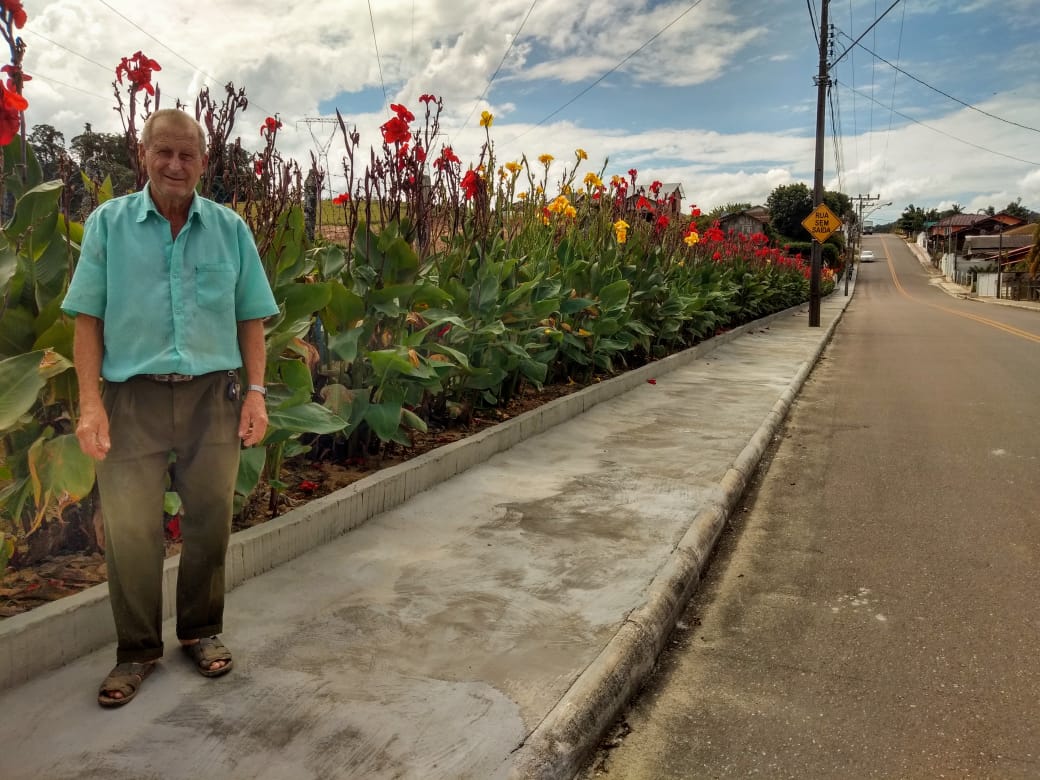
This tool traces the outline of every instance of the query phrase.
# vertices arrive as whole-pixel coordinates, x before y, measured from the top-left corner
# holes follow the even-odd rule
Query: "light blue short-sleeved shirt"
[[[174,240],[169,222],[158,212],[146,187],[143,191],[106,201],[87,218],[79,260],[61,309],[69,315],[85,314],[104,320],[104,350],[101,373],[105,380],[119,382],[140,374],[175,373],[195,375],[238,368],[243,364],[237,338],[237,322],[269,317],[279,312],[248,227],[235,211],[197,195],[193,199],[187,222]]]

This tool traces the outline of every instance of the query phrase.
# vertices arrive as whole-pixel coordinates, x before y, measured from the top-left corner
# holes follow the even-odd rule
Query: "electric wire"
[[[853,86],[852,109],[853,140],[854,139],[853,147],[855,170],[859,171],[859,143],[858,118],[858,107],[856,103],[856,70],[853,52],[850,58],[850,69]],[[849,23],[851,29],[853,22],[853,0],[849,0]]]
[[[844,156],[841,131],[840,130],[840,109],[836,96],[838,91],[829,86],[827,93],[828,101],[831,108],[830,114],[832,130],[832,142],[835,160],[835,166],[838,182],[837,190],[844,193]]]
[[[834,61],[829,64],[831,68],[840,61],[866,34],[874,29],[877,25],[901,0],[894,0],[887,10],[879,17],[846,49]],[[876,1],[875,6],[876,9]]]
[[[868,148],[867,153],[868,179],[867,190],[873,189],[870,185],[873,181],[873,174],[874,160],[872,147],[873,143],[874,125],[874,101],[869,106],[867,140]],[[872,60],[870,74],[871,72],[870,91],[871,95],[875,94],[876,88],[876,61]],[[877,22],[869,28],[873,31],[873,39],[876,47],[877,26]],[[877,0],[874,0],[874,15],[877,16]]]
[[[1030,131],[1040,133],[1040,129],[1005,118],[987,111],[958,98],[926,82],[887,60],[862,44],[855,44],[860,48],[878,60],[919,84],[971,110],[1004,123]]]
[[[478,105],[485,99],[492,84],[498,75],[514,45],[532,13],[538,0],[533,0],[516,33],[511,40],[497,67],[491,76],[484,90],[472,107],[470,112],[466,119],[459,128],[459,130],[464,129],[467,125],[475,112]]]
[[[213,83],[220,83],[220,80],[205,71],[193,63],[128,17],[110,4],[105,0],[96,0],[101,4],[129,24],[172,54],[186,64],[196,72],[200,74]],[[271,116],[277,116],[276,112],[272,112],[256,103],[257,108]]]
[[[1025,159],[994,150],[964,139],[939,129],[896,110],[892,109],[893,113],[913,123],[966,145],[977,149],[983,151],[1018,162],[1040,167],[1040,162]],[[871,96],[860,92],[860,96],[872,101],[881,105],[880,102]],[[836,80],[836,83],[840,84],[848,89],[851,89],[848,85]]]
[[[112,95],[102,95],[84,89],[38,72],[34,70],[31,74],[33,78],[37,78],[43,81],[59,85],[66,88],[71,89],[86,95],[110,102],[112,99]]]
[[[31,29],[27,29],[24,31],[33,36],[41,39],[73,55],[110,73],[114,71],[114,66],[106,66],[78,52]]]
[[[685,10],[636,49],[626,56],[615,65],[559,107],[534,124],[526,130],[513,137],[510,142],[514,142],[543,124],[582,97],[646,48],[660,36],[701,4],[704,0],[696,0]]]
[[[377,63],[380,80],[385,103],[389,106],[389,99],[387,95],[386,87],[382,68],[381,59],[374,21],[374,16],[372,8],[371,0],[368,0],[368,7],[370,18],[370,22]]]
[[[891,111],[895,104],[896,94],[898,79],[898,70],[893,75],[892,94],[890,104],[890,108],[888,132],[886,135],[883,155],[883,159],[887,159],[887,155],[892,128],[894,121],[894,115]],[[901,45],[904,32],[907,3],[904,3],[902,9],[902,15],[900,23],[899,35],[897,40],[896,61],[898,62],[901,56]]]
[[[819,36],[817,32],[818,23],[817,25],[815,12],[812,0],[806,0],[808,11],[809,12],[811,28],[813,32],[814,39],[818,50],[819,47]]]

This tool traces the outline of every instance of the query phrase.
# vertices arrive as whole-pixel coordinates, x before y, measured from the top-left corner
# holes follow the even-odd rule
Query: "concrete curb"
[[[709,339],[693,347],[556,400],[466,438],[438,448],[399,465],[385,469],[265,523],[231,535],[227,558],[226,586],[229,591],[245,581],[350,531],[373,517],[527,439],[654,378],[691,363],[750,330],[761,328],[774,320],[805,309],[805,304],[764,317]],[[110,611],[107,582],[0,622],[0,689],[11,687],[115,641],[115,630]],[[174,616],[178,555],[165,560],[163,576],[164,621]]]
[[[710,502],[698,512],[683,538],[649,586],[645,603],[631,612],[616,634],[530,735],[514,755],[510,777],[519,780],[567,780],[576,776],[632,696],[644,684],[685,606],[693,594],[725,524],[799,392],[832,337],[856,287],[854,278],[848,297],[822,337],[811,358],[802,364],[791,382],[723,478]]]

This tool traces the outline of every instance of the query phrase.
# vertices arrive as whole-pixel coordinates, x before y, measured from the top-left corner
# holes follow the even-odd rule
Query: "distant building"
[[[727,213],[720,216],[719,221],[719,227],[725,232],[731,232],[747,235],[752,235],[758,233],[763,233],[770,220],[770,211],[764,206],[756,206],[740,211]]]
[[[647,220],[663,215],[673,219],[682,213],[682,203],[684,196],[681,183],[663,183],[655,196],[648,186],[639,185],[626,199],[626,208],[630,211],[640,211]],[[652,207],[652,211],[645,207],[640,208],[640,198],[644,198]]]

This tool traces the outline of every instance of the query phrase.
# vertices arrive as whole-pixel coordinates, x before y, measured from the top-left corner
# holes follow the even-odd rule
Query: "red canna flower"
[[[281,121],[273,117],[267,117],[264,122],[264,123],[260,128],[260,134],[263,136],[270,136],[283,126]]]
[[[434,166],[439,170],[444,168],[450,163],[461,164],[461,162],[450,146],[445,146],[440,157],[435,161]]]
[[[343,205],[349,203],[350,199],[350,193],[342,193],[333,199],[332,203],[336,205]]]
[[[652,194],[656,197],[659,193],[663,185],[661,181],[654,180],[650,186],[650,190]]]
[[[460,184],[466,199],[469,200],[475,196],[480,186],[480,180],[478,175],[475,170],[470,168],[464,176]]]
[[[637,201],[636,208],[638,210],[647,210],[652,212],[656,211],[656,210],[652,203],[647,199],[644,196],[640,195]]]
[[[10,64],[8,64],[0,68],[0,72],[8,74],[8,78],[6,82],[7,89],[17,92],[19,91],[15,83],[16,75],[20,84],[31,81],[32,77],[24,73],[21,69]]]
[[[21,29],[27,21],[27,15],[22,5],[21,0],[0,0],[0,7],[3,11],[11,14],[11,18],[16,28]]]
[[[668,226],[670,221],[667,215],[660,215],[655,223],[655,228],[659,231],[665,230]]]
[[[389,144],[406,142],[410,140],[411,134],[407,122],[398,116],[391,119],[380,127],[385,143]]]
[[[436,102],[437,98],[431,94],[424,94],[420,96],[419,101],[425,103]]]
[[[21,130],[21,114],[28,106],[27,101],[16,91],[0,86],[0,146],[7,146]]]
[[[702,215],[702,211],[694,204],[691,208],[691,216],[695,217],[699,217]]]
[[[656,385],[657,381],[655,378],[651,378],[646,380],[648,384],[655,385]]]
[[[415,117],[406,107],[400,104],[391,104],[390,106],[391,110],[395,112],[399,118],[406,122],[410,122],[414,121]]]
[[[262,176],[264,171],[264,166],[263,161],[258,159],[254,163],[254,172],[257,177]]]
[[[161,66],[156,61],[149,58],[138,50],[131,58],[123,57],[121,61],[115,70],[118,82],[122,85],[124,74],[130,83],[133,91],[141,89],[154,96],[154,88],[151,82],[152,72],[161,70]]]
[[[179,514],[172,517],[166,525],[167,534],[172,541],[181,541],[180,515]]]
[[[426,161],[427,157],[426,151],[424,149],[421,145],[417,144],[415,147],[414,154],[415,158],[419,163],[423,163]]]
[[[635,179],[637,175],[637,170],[633,168],[628,170],[628,176],[632,178],[633,179]]]
[[[319,484],[313,481],[309,480],[302,480],[299,484],[299,488],[301,492],[308,493],[312,493],[319,488]]]

